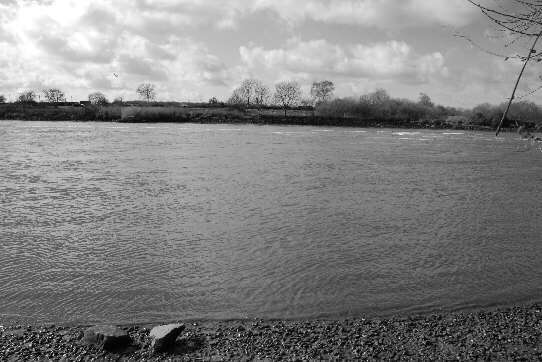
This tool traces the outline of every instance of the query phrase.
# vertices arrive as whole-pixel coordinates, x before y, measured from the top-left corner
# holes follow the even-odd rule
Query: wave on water
[[[284,131],[275,131],[270,133],[273,133],[271,134],[285,135],[289,136],[290,135],[300,135],[304,133],[300,132]]]
[[[363,139],[369,140],[372,139],[376,139],[380,140],[387,139],[389,140],[389,138],[385,136],[370,136],[372,137],[367,137]]]
[[[393,313],[401,311],[461,308],[473,304],[504,303],[513,298],[523,300],[540,297],[542,278],[539,200],[532,196],[542,193],[538,175],[542,175],[538,145],[517,141],[514,133],[495,138],[491,132],[466,131],[464,136],[446,136],[435,130],[327,128],[335,132],[321,135],[310,132],[318,127],[184,124],[121,124],[95,123],[91,129],[64,129],[67,123],[0,123],[0,179],[3,216],[0,251],[0,315],[47,322],[84,323],[111,321],[225,318],[310,318]],[[45,127],[34,131],[24,126]],[[151,132],[144,126],[157,126]]]
[[[242,131],[242,129],[236,128],[208,128],[200,129],[188,128],[182,127],[184,128],[174,128],[177,130],[187,130],[195,132],[225,132]]]
[[[418,135],[421,133],[419,132],[392,132],[392,135],[397,135],[401,136],[410,135]]]

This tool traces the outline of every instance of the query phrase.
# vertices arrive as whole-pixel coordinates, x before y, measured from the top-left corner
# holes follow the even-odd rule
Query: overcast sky
[[[208,100],[212,95],[224,101],[244,77],[255,77],[272,87],[279,80],[295,79],[307,90],[313,81],[328,79],[336,84],[336,96],[358,96],[382,86],[394,97],[416,99],[421,91],[427,93],[436,103],[469,107],[483,102],[500,103],[507,98],[521,64],[486,54],[456,33],[467,35],[482,47],[508,54],[514,50],[501,48],[505,41],[476,9],[465,0],[92,0],[0,0],[0,92],[12,100],[21,90],[57,87],[66,92],[68,100],[83,100],[90,92],[101,91],[111,99],[121,95],[126,99],[135,99],[137,85],[145,81],[156,84],[158,100]],[[519,91],[524,93],[538,86],[539,67],[532,65]],[[538,103],[542,92],[528,98]]]

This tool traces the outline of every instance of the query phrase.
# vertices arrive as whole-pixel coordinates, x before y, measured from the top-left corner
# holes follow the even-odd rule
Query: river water
[[[513,134],[495,135],[486,132],[229,125],[30,122],[1,121],[0,132],[0,320],[23,319],[40,322],[147,322],[198,318],[338,318],[454,310],[542,300],[542,153]]]

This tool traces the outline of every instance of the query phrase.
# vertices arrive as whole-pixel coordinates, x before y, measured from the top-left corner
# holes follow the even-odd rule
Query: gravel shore
[[[167,361],[201,360],[206,361],[241,360],[478,360],[542,360],[542,306],[532,305],[502,309],[468,312],[446,313],[406,317],[336,320],[249,320],[185,322],[186,328],[173,349],[165,354],[151,355],[149,333],[153,325],[121,326],[130,333],[132,344],[125,350],[113,352],[104,352],[95,347],[86,345],[80,341],[87,326],[0,326],[0,361]]]

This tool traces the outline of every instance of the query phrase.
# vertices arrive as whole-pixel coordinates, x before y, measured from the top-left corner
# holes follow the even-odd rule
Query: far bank
[[[460,116],[450,116],[445,118],[423,119],[417,119],[413,117],[391,117],[385,118],[363,117],[348,114],[336,115],[323,114],[312,107],[298,107],[285,109],[276,107],[265,106],[259,107],[243,107],[220,104],[216,105],[203,104],[165,103],[158,103],[146,104],[142,102],[131,102],[123,104],[111,104],[98,106],[73,102],[66,102],[59,104],[48,104],[44,103],[26,104],[12,103],[0,104],[0,119],[11,120],[46,121],[97,121],[135,123],[190,123],[288,125],[364,127],[456,129],[465,130],[493,130],[490,126],[477,124],[466,117]],[[511,129],[517,128],[516,122],[509,121],[504,127]]]

